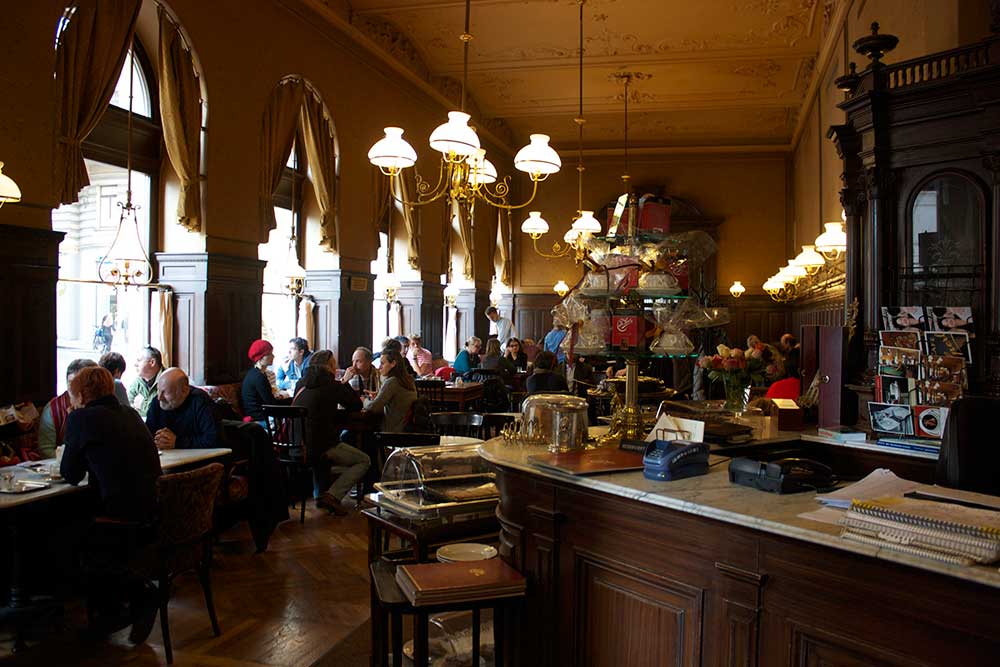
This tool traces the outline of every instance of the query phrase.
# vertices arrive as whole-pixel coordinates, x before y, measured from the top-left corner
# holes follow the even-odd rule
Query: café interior
[[[990,424],[1000,404],[1000,3],[978,0],[36,0],[9,4],[0,23],[0,313],[0,665],[138,665],[295,666],[996,665],[1000,651],[1000,462]]]

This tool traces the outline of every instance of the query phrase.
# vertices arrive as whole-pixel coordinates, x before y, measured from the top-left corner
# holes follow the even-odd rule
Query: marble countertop
[[[898,553],[846,540],[840,537],[840,526],[799,517],[802,513],[820,509],[815,492],[779,495],[731,484],[728,478],[728,458],[713,455],[710,459],[711,468],[708,475],[669,482],[654,481],[645,478],[641,471],[585,476],[575,476],[537,467],[528,462],[528,456],[547,452],[545,447],[509,445],[498,437],[480,445],[480,455],[497,466],[512,468],[565,483],[637,501],[705,517],[769,533],[910,566],[1000,589],[1000,571],[994,566],[962,567]]]

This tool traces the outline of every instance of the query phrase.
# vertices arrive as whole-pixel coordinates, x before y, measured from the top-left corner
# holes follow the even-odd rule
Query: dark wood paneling
[[[58,272],[58,247],[64,233],[6,225],[0,225],[0,310],[6,322],[0,328],[0,347],[4,352],[0,357],[0,406],[22,401],[44,403],[55,395],[57,375],[64,370],[56,368],[56,284]]]
[[[420,332],[424,347],[433,351],[441,351],[443,347],[444,298],[442,285],[426,281],[404,281],[401,286],[397,297],[402,306],[404,336]]]
[[[372,325],[374,296],[373,275],[366,273],[357,273],[338,270],[308,270],[303,292],[313,298],[316,305],[314,312],[317,328],[316,349],[332,349],[341,365],[345,365],[356,348],[361,346],[368,347],[372,344]]]
[[[788,305],[776,303],[766,295],[745,295],[737,300],[730,297],[718,297],[717,301],[728,306],[730,313],[730,322],[726,328],[726,336],[731,346],[745,347],[747,338],[751,335],[757,335],[763,342],[775,344],[779,341],[782,334],[790,331],[790,315]]]
[[[553,294],[518,294],[514,296],[515,325],[521,338],[532,338],[539,344],[544,337],[552,327],[551,309],[560,301],[558,295]]]
[[[489,290],[465,288],[461,290],[456,299],[458,341],[460,345],[470,336],[474,335],[485,341],[488,337],[490,329],[490,322],[484,313],[490,304],[489,297]]]

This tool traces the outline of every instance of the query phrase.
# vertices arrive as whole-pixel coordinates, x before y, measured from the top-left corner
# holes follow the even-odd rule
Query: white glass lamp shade
[[[382,283],[384,289],[389,289],[398,290],[401,286],[400,281],[394,273],[390,273],[384,276]]]
[[[403,130],[397,127],[384,127],[385,136],[373,145],[368,154],[369,161],[374,165],[385,171],[392,173],[412,166],[416,163],[417,156],[414,149],[406,140],[402,138]]]
[[[572,223],[572,228],[582,233],[599,234],[602,230],[600,222],[594,218],[592,211],[581,211],[581,215]]]
[[[773,277],[764,282],[762,287],[765,292],[769,294],[778,291],[784,287],[784,283]]]
[[[549,144],[549,136],[542,134],[532,134],[528,145],[519,150],[514,159],[514,165],[518,170],[528,173],[533,179],[538,180],[550,174],[558,172],[561,168],[561,160],[558,154]]]
[[[463,158],[471,155],[475,155],[480,148],[480,143],[477,133],[467,124],[470,119],[470,115],[459,111],[450,111],[448,115],[448,121],[438,127],[432,132],[429,142],[431,147],[447,156],[452,155]]]
[[[790,263],[781,269],[781,274],[783,271],[783,277],[790,278],[795,281],[806,276],[807,274],[805,268]]]
[[[815,247],[817,251],[827,256],[836,256],[846,251],[847,245],[847,239],[842,222],[831,222],[824,225],[825,231],[818,236],[815,242]]]
[[[543,235],[549,231],[549,224],[541,216],[540,211],[531,211],[528,218],[522,222],[521,231],[535,237]]]
[[[737,280],[730,286],[729,291],[734,298],[738,298],[743,295],[746,289],[741,282]]]
[[[304,280],[307,274],[299,262],[294,240],[290,241],[285,264],[285,276],[290,279],[297,279]]]
[[[568,293],[570,288],[564,280],[559,280],[553,287],[554,291],[561,297]]]
[[[481,185],[495,183],[498,178],[498,173],[495,166],[486,158],[484,149],[479,149],[475,155],[470,156],[467,160],[469,166],[468,183],[474,187]]]
[[[565,243],[573,245],[581,235],[583,233],[578,230],[571,227],[564,235],[563,239]]]
[[[453,283],[449,283],[446,287],[443,292],[443,296],[451,298],[456,298],[459,296],[460,292],[459,288]]]
[[[825,259],[820,253],[816,252],[814,245],[803,245],[801,253],[793,259],[790,263],[795,266],[799,266],[804,268],[808,274],[813,274],[820,268],[825,265]]]
[[[7,202],[15,202],[20,201],[22,195],[19,187],[14,180],[2,173],[4,163],[0,160],[0,206]]]

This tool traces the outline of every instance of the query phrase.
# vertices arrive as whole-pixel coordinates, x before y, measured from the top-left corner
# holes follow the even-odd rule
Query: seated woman
[[[414,380],[407,370],[402,355],[394,349],[384,349],[381,354],[379,370],[382,380],[381,388],[376,396],[365,408],[366,412],[384,412],[382,432],[401,432],[405,430],[410,407],[417,398],[417,394]]]
[[[486,342],[485,355],[481,358],[480,367],[485,370],[496,370],[502,382],[507,386],[511,381],[516,372],[514,364],[507,358],[501,355],[500,343],[496,338],[492,338]]]
[[[556,356],[548,351],[540,351],[535,360],[533,372],[526,380],[526,389],[529,394],[551,392],[566,392],[568,388],[565,378],[554,371],[556,364]]]
[[[541,348],[532,338],[526,338],[521,341],[523,350],[526,356],[527,361],[531,364],[533,364],[536,357]]]
[[[465,373],[477,367],[480,363],[479,354],[482,342],[477,336],[472,336],[465,341],[463,350],[459,352],[452,366],[457,374]]]
[[[512,363],[516,371],[522,371],[527,369],[528,361],[526,352],[522,348],[521,340],[512,337],[508,342],[505,352],[504,357]]]
[[[241,389],[241,396],[244,412],[252,420],[264,425],[265,417],[262,406],[266,404],[273,404],[277,402],[287,402],[287,395],[277,388],[275,374],[268,368],[274,362],[273,347],[267,340],[256,340],[249,348],[248,357],[255,364],[249,370],[244,378]]]

